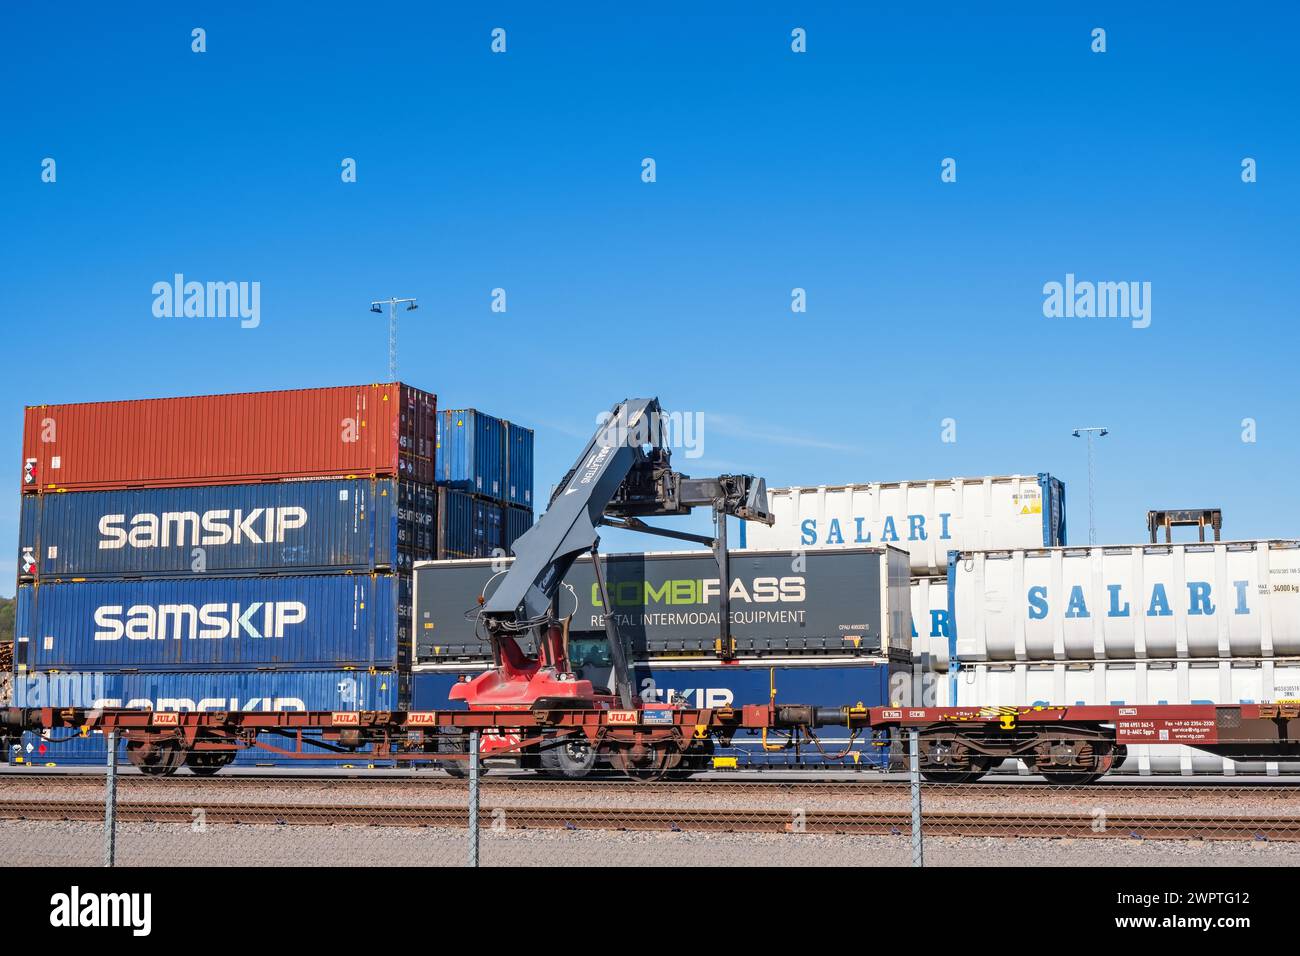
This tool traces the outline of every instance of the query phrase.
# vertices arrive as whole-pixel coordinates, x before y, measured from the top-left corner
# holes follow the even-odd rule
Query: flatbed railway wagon
[[[637,692],[644,706],[653,707],[675,703],[690,708],[729,708],[748,701],[811,700],[815,706],[833,706],[844,699],[865,707],[886,704],[896,698],[909,668],[879,657],[835,657],[746,658],[725,665],[709,658],[636,660],[633,666]],[[725,746],[716,747],[711,767],[724,768],[884,770],[899,759],[890,749],[888,737],[834,726],[810,739],[790,732],[740,729]],[[489,667],[487,662],[416,665],[411,676],[412,703],[416,709],[446,708],[450,688]],[[581,674],[607,669],[607,648],[599,637],[586,642],[573,641],[569,650]],[[483,737],[481,751],[485,758],[502,757],[502,738]]]
[[[1090,784],[1110,771],[1131,743],[1185,745],[1223,756],[1255,758],[1292,757],[1300,754],[1300,701],[1231,705],[963,708],[823,707],[795,704],[745,704],[735,707],[576,708],[540,701],[527,708],[509,710],[198,712],[157,712],[133,709],[11,708],[0,711],[0,728],[9,733],[37,729],[67,732],[113,731],[125,737],[128,759],[147,774],[169,774],[184,764],[200,764],[216,772],[244,748],[264,746],[263,737],[279,737],[278,753],[295,760],[337,760],[340,754],[365,748],[399,762],[435,759],[464,768],[472,732],[518,736],[512,749],[560,748],[577,739],[632,780],[680,778],[711,767],[714,752],[742,731],[807,735],[830,726],[887,736],[898,747],[916,733],[921,772],[930,780],[967,784],[980,778],[991,763],[1010,758],[1023,760],[1048,781],[1068,785]]]

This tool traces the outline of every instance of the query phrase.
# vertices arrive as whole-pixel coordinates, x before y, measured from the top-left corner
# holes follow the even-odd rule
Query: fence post
[[[911,827],[912,867],[924,867],[923,838],[923,824],[920,779],[919,732],[918,728],[910,728],[909,733],[909,770],[911,801]]]
[[[468,829],[469,846],[468,865],[473,868],[479,866],[479,742],[480,730],[472,729],[469,736],[469,754],[468,758],[469,768]]]
[[[106,771],[104,867],[111,867],[115,866],[116,806],[117,762],[117,730],[109,730],[107,734],[107,764]]]

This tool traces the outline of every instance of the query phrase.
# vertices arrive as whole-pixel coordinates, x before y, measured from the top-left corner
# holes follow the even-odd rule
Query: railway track
[[[787,811],[757,809],[727,810],[680,807],[519,807],[511,807],[499,820],[508,829],[777,833],[799,832],[850,835],[906,835],[911,825],[908,811],[807,810],[794,815]],[[925,831],[928,836],[1147,839],[1300,841],[1300,817],[1214,816],[1198,814],[1111,814],[1101,827],[1092,813],[978,812],[931,811],[925,814]],[[201,808],[205,825],[304,826],[465,827],[467,813],[463,806],[413,806],[217,804]],[[104,809],[98,801],[5,799],[0,800],[0,820],[102,822]],[[159,801],[118,803],[116,813],[120,823],[193,824],[197,811],[188,803]]]
[[[608,796],[740,792],[804,793],[833,797],[904,793],[910,788],[907,780],[783,780],[759,776],[739,778],[698,778],[682,781],[631,782],[620,776],[564,780],[521,775],[505,776],[486,775],[479,784],[487,794],[527,793],[539,789],[566,791],[592,790]],[[922,788],[929,793],[966,793],[984,798],[1015,797],[1067,793],[1076,797],[1134,798],[1167,797],[1179,791],[1196,790],[1215,794],[1291,801],[1300,806],[1300,786],[1289,783],[1239,783],[1221,778],[1198,781],[1175,777],[1168,783],[1131,783],[1118,780],[1065,788],[1038,779],[1013,782],[991,781],[952,785],[925,783]],[[467,782],[443,776],[412,777],[408,776],[376,777],[312,775],[198,776],[186,774],[162,778],[123,773],[117,781],[119,791],[197,789],[223,793],[257,791],[281,787],[380,792],[404,788],[426,793],[465,794]],[[103,790],[103,771],[91,774],[0,774],[0,794],[8,787],[35,786],[52,790]]]

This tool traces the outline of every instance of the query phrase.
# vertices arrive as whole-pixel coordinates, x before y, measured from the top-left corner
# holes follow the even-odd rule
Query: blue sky
[[[1148,507],[1222,506],[1231,537],[1300,536],[1293,479],[1300,467],[1295,391],[1298,203],[1294,6],[1264,3],[1245,12],[1187,3],[1132,4],[952,4],[935,13],[907,13],[878,4],[662,4],[622,13],[606,5],[311,4],[229,3],[132,3],[129,15],[99,4],[4,6],[0,28],[0,195],[6,223],[0,289],[7,322],[7,404],[0,406],[0,447],[11,449],[13,493],[0,501],[0,540],[16,543],[22,405],[376,381],[386,378],[386,326],[366,306],[376,296],[418,296],[422,307],[401,325],[400,375],[452,406],[473,405],[537,428],[539,496],[564,473],[600,411],[628,394],[658,394],[666,408],[705,413],[705,458],[680,464],[698,474],[744,468],[780,485],[1050,471],[1067,481],[1073,541],[1086,540],[1086,458],[1073,426],[1108,425],[1098,456],[1098,540],[1139,541]],[[179,272],[194,280],[261,282],[261,322],[153,317],[151,286]],[[1151,327],[1134,330],[1125,319],[1044,318],[1043,283],[1078,279],[1151,282]],[[0,557],[0,594],[13,593],[14,547]],[[1258,161],[1258,183],[1241,182],[1242,158]],[[792,288],[807,289],[807,313],[791,313]],[[191,53],[192,28],[207,30],[207,53]],[[957,182],[939,181],[943,158],[957,160]],[[1092,28],[1106,29],[1106,53],[1090,52]],[[340,181],[343,158],[357,160],[357,183]],[[793,28],[807,30],[807,53],[791,52]],[[957,442],[939,440],[945,417],[957,419]],[[506,29],[507,53],[490,52],[495,27]],[[57,182],[41,182],[43,158],[56,159]],[[657,182],[641,182],[643,158],[656,160]],[[1257,442],[1240,440],[1245,417],[1257,420]],[[496,287],[506,289],[508,312],[490,311]]]

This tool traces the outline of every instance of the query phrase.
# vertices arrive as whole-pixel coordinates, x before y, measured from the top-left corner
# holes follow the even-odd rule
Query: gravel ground
[[[849,837],[795,834],[655,833],[532,831],[485,831],[481,839],[481,863],[490,866],[584,866],[588,865],[689,866],[823,865],[904,866],[910,862],[910,844],[906,837]],[[191,866],[254,865],[366,866],[371,865],[458,865],[466,859],[466,832],[441,828],[214,826],[198,832],[186,826],[129,824],[118,827],[118,865]],[[1300,844],[1211,841],[1069,840],[929,837],[925,843],[928,866],[1300,866]],[[103,860],[103,831],[99,824],[0,821],[0,861],[13,866],[48,865],[99,866]]]

